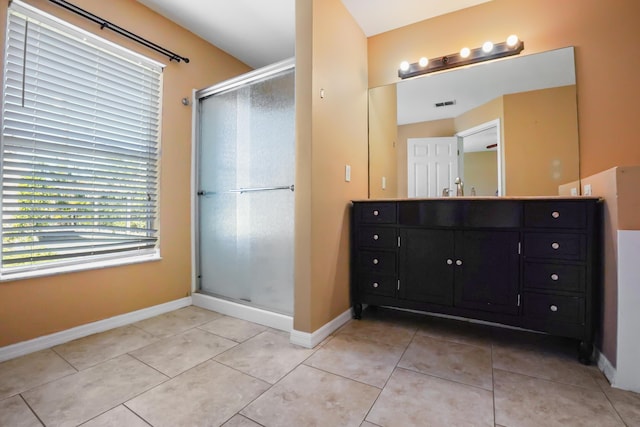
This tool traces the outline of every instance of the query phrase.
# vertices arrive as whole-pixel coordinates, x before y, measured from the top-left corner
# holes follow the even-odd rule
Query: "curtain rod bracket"
[[[111,30],[123,36],[159,53],[168,57],[170,62],[175,60],[177,62],[183,61],[186,63],[190,63],[189,58],[183,57],[167,49],[152,42],[129,31],[91,13],[77,6],[72,4],[65,0],[48,0],[52,3],[100,25],[100,29],[103,30],[106,28]]]

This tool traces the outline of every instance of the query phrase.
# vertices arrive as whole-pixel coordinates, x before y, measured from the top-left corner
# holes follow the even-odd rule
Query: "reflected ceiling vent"
[[[434,104],[436,108],[443,107],[451,106],[456,104],[456,102],[455,100],[451,100],[449,101],[439,102]]]

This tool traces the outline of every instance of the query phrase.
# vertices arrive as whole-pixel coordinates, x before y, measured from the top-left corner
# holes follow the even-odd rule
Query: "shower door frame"
[[[208,97],[240,87],[278,74],[284,71],[295,69],[295,58],[290,58],[250,72],[203,89],[193,91],[192,102],[192,159],[191,182],[191,219],[192,223],[191,232],[191,255],[192,273],[191,294],[194,305],[214,310],[224,314],[233,316],[290,332],[293,328],[293,317],[225,299],[199,293],[200,255],[200,231],[199,199],[197,192],[200,187],[199,176],[200,165],[198,153],[200,146],[200,134],[198,126],[198,119],[200,112],[200,99]]]

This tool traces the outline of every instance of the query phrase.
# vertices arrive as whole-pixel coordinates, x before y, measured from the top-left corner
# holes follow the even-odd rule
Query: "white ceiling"
[[[294,56],[295,42],[295,0],[137,0],[141,3],[201,37],[252,67],[257,68],[277,62]],[[368,37],[373,35],[433,17],[482,3],[491,0],[341,0]],[[188,51],[182,55],[189,56]]]

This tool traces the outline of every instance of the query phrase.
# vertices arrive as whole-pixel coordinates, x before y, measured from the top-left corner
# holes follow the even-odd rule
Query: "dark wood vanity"
[[[594,302],[600,285],[601,243],[601,200],[592,197],[498,198],[450,198],[354,201],[352,211],[351,296],[355,319],[361,317],[363,304],[403,308],[493,322],[580,340],[579,358],[582,363],[589,363],[592,357],[595,313]]]

